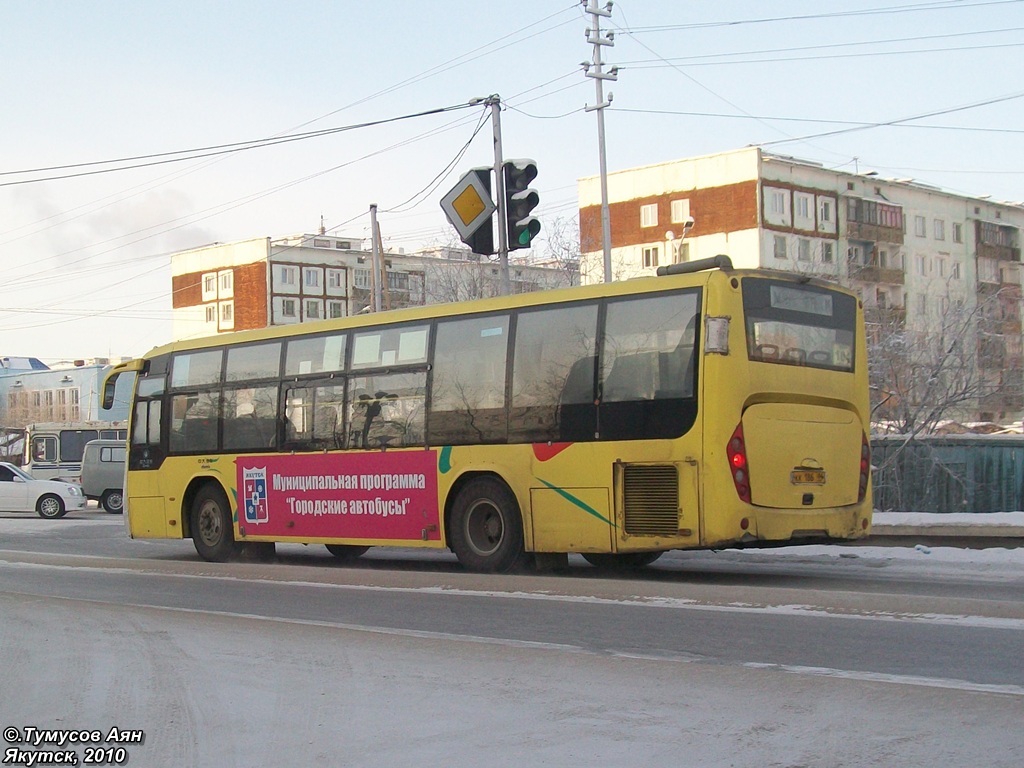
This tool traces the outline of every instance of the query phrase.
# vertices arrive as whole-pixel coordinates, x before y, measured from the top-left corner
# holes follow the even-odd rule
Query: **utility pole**
[[[500,97],[496,94],[492,94],[483,102],[491,108],[492,127],[494,148],[494,169],[496,192],[498,244],[498,250],[500,277],[500,295],[509,295],[511,291],[508,255],[508,234],[506,230],[506,203],[500,116]]]
[[[603,89],[603,80],[617,81],[617,67],[612,67],[607,73],[602,70],[601,46],[614,46],[614,32],[610,31],[602,38],[600,26],[600,17],[610,18],[613,3],[609,0],[603,9],[596,6],[596,0],[581,0],[581,4],[585,6],[585,13],[590,14],[592,18],[591,28],[586,29],[587,42],[593,45],[593,61],[582,64],[586,76],[595,79],[597,104],[585,107],[585,112],[596,111],[598,122],[599,159],[600,167],[602,243],[603,251],[604,282],[612,282],[610,213],[608,201],[607,168],[605,145],[604,109],[609,106],[614,96],[610,91],[606,102],[604,98]]]
[[[382,309],[382,296],[381,273],[382,255],[379,246],[377,215],[377,204],[373,202],[370,206],[372,248],[372,268],[373,278],[372,282],[373,292],[373,312],[380,312]]]

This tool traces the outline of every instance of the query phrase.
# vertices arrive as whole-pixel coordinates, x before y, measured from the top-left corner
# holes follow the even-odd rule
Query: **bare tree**
[[[545,263],[559,270],[565,277],[569,285],[580,285],[581,255],[580,233],[578,216],[570,218],[557,217],[545,224],[548,231],[545,244],[544,255]]]
[[[959,470],[963,468],[939,461],[926,437],[936,434],[944,423],[955,421],[975,421],[980,417],[999,418],[1022,407],[1022,368],[1019,347],[1019,318],[1014,319],[1020,291],[1012,288],[995,288],[970,307],[947,296],[930,295],[924,301],[939,301],[925,331],[907,329],[902,309],[873,307],[867,309],[869,373],[871,389],[873,431],[894,433],[874,462],[876,497],[887,508],[906,509],[920,501],[914,497],[920,488],[946,489],[942,495],[951,496],[956,488],[966,498],[964,489],[969,481]]]

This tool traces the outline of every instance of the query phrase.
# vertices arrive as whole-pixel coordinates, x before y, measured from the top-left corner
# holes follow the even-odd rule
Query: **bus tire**
[[[63,501],[59,496],[52,494],[46,494],[39,499],[36,506],[37,513],[41,518],[48,519],[57,519],[63,517],[66,513],[66,509]]]
[[[114,514],[119,514],[123,512],[123,492],[119,489],[105,490],[101,497],[100,502],[101,506],[109,513]]]
[[[200,557],[211,562],[225,562],[236,559],[242,547],[234,540],[231,510],[226,496],[219,486],[208,482],[198,492],[193,503],[190,516],[190,526],[194,545]]]
[[[450,547],[464,567],[472,571],[496,573],[508,573],[524,565],[526,559],[522,519],[515,497],[506,484],[495,477],[480,477],[470,481],[459,493],[452,505],[450,527]]]
[[[646,567],[661,557],[664,552],[653,552],[611,553],[582,553],[583,558],[595,567],[607,570],[627,570]]]
[[[369,550],[369,546],[328,544],[327,543],[326,548],[334,557],[341,561],[345,561],[354,560],[360,557]]]

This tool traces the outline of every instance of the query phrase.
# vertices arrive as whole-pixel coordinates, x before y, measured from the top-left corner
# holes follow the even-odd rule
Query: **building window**
[[[811,245],[810,240],[802,238],[798,240],[798,260],[808,262],[811,260]]]
[[[327,269],[327,284],[330,289],[344,289],[344,277],[343,270],[333,269]]]
[[[773,238],[773,247],[774,257],[777,259],[785,259],[787,255],[787,245],[785,236],[776,235]]]
[[[371,274],[370,270],[366,269],[356,269],[354,272],[354,285],[356,288],[369,289],[371,286],[371,282],[370,278]]]
[[[318,248],[331,248],[331,241],[326,239],[313,239],[313,247]]]
[[[216,299],[217,295],[217,280],[216,273],[207,273],[202,276],[202,297],[203,301],[208,301]]]
[[[328,301],[327,305],[328,309],[328,317],[332,319],[340,318],[345,316],[345,304],[341,301]]]
[[[219,282],[219,289],[222,295],[233,291],[233,272],[229,271],[223,271],[218,274]]]
[[[205,322],[209,324],[214,324],[217,320],[217,308],[215,304],[210,304],[205,307]]]
[[[946,260],[941,257],[936,257],[935,262],[935,269],[939,278],[946,278]]]
[[[914,217],[915,227],[915,236],[920,237],[926,237],[926,220],[924,216],[919,215]]]
[[[336,249],[349,250],[352,248],[351,241],[344,241],[338,240],[335,244]]]
[[[321,301],[316,299],[310,299],[305,301],[305,320],[318,320],[322,318],[321,309]]]
[[[280,281],[283,286],[292,286],[296,285],[296,268],[289,266],[282,266],[280,269]]]
[[[321,270],[317,268],[306,268],[304,271],[304,286],[307,288],[319,288],[321,283]]]
[[[220,326],[222,329],[233,328],[233,301],[220,302]]]
[[[963,225],[960,223],[952,223],[952,232],[953,242],[960,244],[964,243],[963,242]]]
[[[927,297],[924,293],[917,296],[917,315],[923,315],[927,314]]]
[[[935,219],[933,223],[933,229],[934,239],[940,241],[945,240],[945,222],[940,219]]]
[[[928,266],[927,257],[923,255],[917,255],[915,258],[915,262],[916,274],[920,276],[927,276],[928,272]]]
[[[786,195],[783,190],[771,189],[769,192],[769,204],[771,212],[777,214],[786,214]]]
[[[281,310],[282,317],[289,318],[296,318],[296,301],[293,299],[283,299],[282,302],[282,312]]]
[[[800,218],[807,219],[811,218],[810,209],[810,203],[811,199],[808,195],[797,193],[794,200],[795,215]]]
[[[821,222],[831,222],[833,218],[832,205],[832,201],[828,199],[824,199],[820,201],[819,210],[819,218]]]
[[[658,247],[649,247],[643,249],[643,267],[654,267],[658,266]]]
[[[647,204],[640,207],[640,219],[641,227],[653,227],[658,225],[658,208],[657,204]]]
[[[953,262],[951,266],[951,270],[950,275],[952,279],[957,280],[961,280],[961,268],[959,262]]]
[[[834,259],[834,244],[831,242],[823,242],[821,247],[822,261],[824,263],[832,263]]]
[[[685,223],[686,219],[690,216],[690,203],[689,199],[678,199],[671,201],[671,210],[670,214],[672,223]]]

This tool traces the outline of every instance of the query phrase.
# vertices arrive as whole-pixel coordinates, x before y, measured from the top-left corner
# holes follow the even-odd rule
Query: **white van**
[[[116,514],[123,512],[123,493],[127,447],[125,439],[97,439],[87,443],[83,452],[81,478],[82,490],[88,499],[98,500],[107,512]]]

